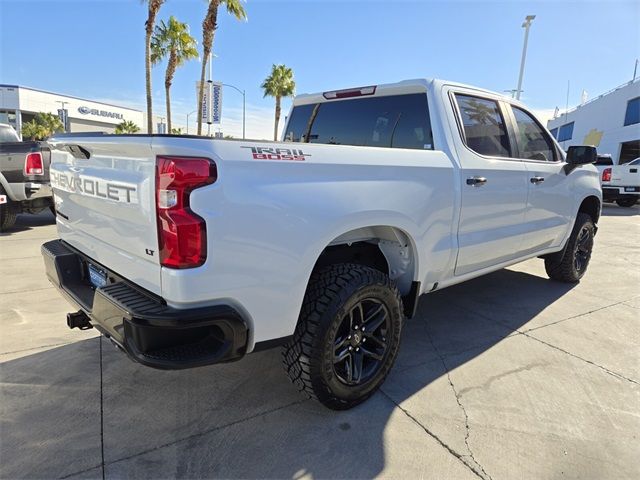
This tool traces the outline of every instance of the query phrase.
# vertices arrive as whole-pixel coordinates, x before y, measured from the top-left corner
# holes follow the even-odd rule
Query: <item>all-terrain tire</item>
[[[616,201],[617,205],[621,207],[628,208],[634,206],[637,202],[637,198],[633,197],[631,198],[627,198],[617,199]]]
[[[11,205],[11,200],[7,199],[7,203],[0,204],[0,232],[3,232],[13,227],[16,221],[17,214]],[[0,185],[0,195],[6,195],[4,188]]]
[[[595,226],[592,219],[588,214],[582,213],[578,213],[574,226],[563,255],[553,255],[545,259],[545,269],[548,276],[552,279],[567,283],[577,283],[582,277],[586,271],[590,260],[595,232]]]
[[[403,316],[402,300],[394,283],[382,272],[365,266],[353,264],[337,264],[322,269],[312,275],[307,289],[294,335],[282,349],[283,363],[288,375],[299,391],[333,409],[340,410],[352,408],[370,397],[384,381],[394,363],[399,347]],[[357,381],[364,376],[364,361],[369,371],[369,378],[363,378],[361,383],[353,384],[355,376],[350,376],[346,383],[336,364],[336,349],[341,347],[351,366],[358,363],[357,356],[374,348],[379,348],[377,360],[368,357],[364,360],[360,360]],[[366,333],[357,330],[357,323],[372,326]],[[352,340],[346,340],[345,327],[356,334]],[[367,305],[374,305],[373,313],[365,314]],[[360,333],[369,339],[369,344],[361,343]],[[361,321],[354,320],[354,311],[359,312]],[[373,327],[382,321],[385,327]],[[361,353],[355,354],[357,348]],[[371,337],[375,334],[379,339]]]

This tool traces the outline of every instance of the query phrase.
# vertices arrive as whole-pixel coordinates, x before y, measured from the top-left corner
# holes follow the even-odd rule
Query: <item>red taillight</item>
[[[39,175],[44,175],[44,169],[42,155],[40,152],[33,152],[27,154],[25,161],[24,173],[28,176]]]
[[[159,248],[159,256],[161,264],[166,267],[179,269],[196,267],[202,265],[206,259],[206,225],[204,220],[190,210],[190,193],[195,189],[215,182],[217,178],[217,172],[215,162],[205,158],[175,157],[158,156],[156,166],[156,202]]]
[[[605,168],[602,173],[602,181],[605,182],[609,182],[611,181],[612,173],[612,169],[610,168]]]

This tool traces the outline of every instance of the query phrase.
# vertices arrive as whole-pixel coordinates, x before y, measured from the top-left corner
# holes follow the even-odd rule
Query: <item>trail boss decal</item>
[[[241,148],[251,149],[253,157],[253,159],[264,160],[281,160],[304,161],[306,157],[312,156],[309,154],[304,154],[302,150],[296,149],[279,148],[257,147],[241,146]]]

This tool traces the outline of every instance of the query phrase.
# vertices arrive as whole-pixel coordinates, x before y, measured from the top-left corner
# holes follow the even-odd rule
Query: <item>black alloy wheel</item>
[[[373,378],[380,369],[389,351],[387,337],[390,327],[390,315],[384,304],[374,298],[367,298],[356,304],[343,319],[334,341],[333,369],[338,379],[346,385],[356,385],[364,383]]]

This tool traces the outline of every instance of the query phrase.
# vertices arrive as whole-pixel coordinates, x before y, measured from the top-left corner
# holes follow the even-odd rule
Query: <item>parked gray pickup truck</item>
[[[45,209],[53,208],[53,199],[49,180],[50,148],[46,142],[36,141],[21,142],[15,131],[10,125],[0,124],[0,232],[11,228],[15,222],[18,213],[38,213]]]

